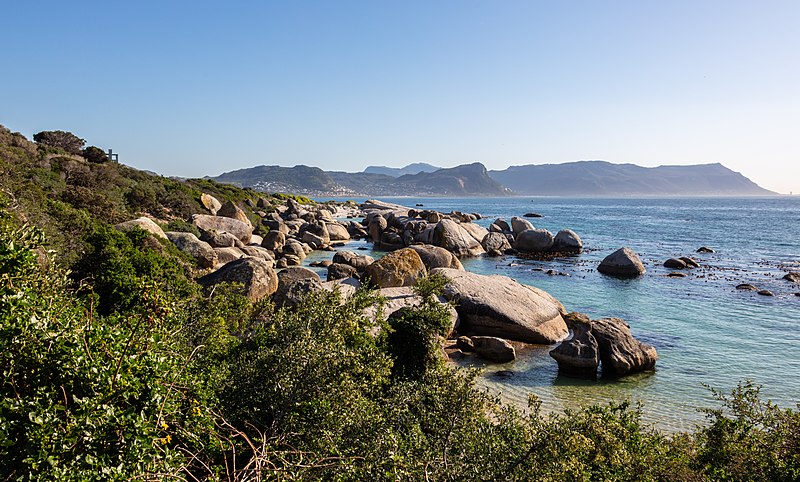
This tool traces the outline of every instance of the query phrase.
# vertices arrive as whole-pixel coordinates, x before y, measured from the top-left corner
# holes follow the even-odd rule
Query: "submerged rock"
[[[757,294],[764,296],[774,297],[774,293],[769,290],[763,289],[765,290],[761,290],[757,291]]]
[[[668,258],[664,263],[664,267],[672,269],[683,269],[687,267],[686,263],[682,260],[677,258]]]
[[[737,290],[756,291],[758,290],[758,288],[751,284],[744,283],[740,284],[735,287]]]
[[[598,267],[598,271],[604,274],[619,277],[635,277],[644,274],[646,270],[638,255],[628,247],[624,247],[605,257]]]
[[[794,283],[800,283],[800,272],[790,272],[783,277],[783,279]]]
[[[711,248],[703,246],[696,250],[697,253],[715,253],[715,251]]]

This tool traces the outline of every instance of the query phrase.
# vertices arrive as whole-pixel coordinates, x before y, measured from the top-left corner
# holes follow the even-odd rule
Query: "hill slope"
[[[742,175],[729,169],[718,163],[714,164],[683,166],[663,166],[648,168],[630,164],[614,164],[603,161],[580,161],[561,164],[552,164],[513,166],[501,171],[490,171],[489,175],[496,181],[510,188],[518,194],[529,195],[563,195],[586,196],[642,195],[771,195],[776,193],[760,187]]]

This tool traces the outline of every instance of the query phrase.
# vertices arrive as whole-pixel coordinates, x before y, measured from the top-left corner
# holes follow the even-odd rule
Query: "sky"
[[[647,166],[719,162],[774,191],[800,193],[800,1],[533,1],[382,1],[163,1],[105,2],[75,1],[4,2],[0,78],[0,124],[29,137],[42,130],[69,130],[93,145],[115,149],[123,163],[169,176],[200,177],[257,165],[312,165],[327,170],[360,171],[369,165],[403,166],[418,161],[446,167],[478,161],[490,168],[596,159]]]

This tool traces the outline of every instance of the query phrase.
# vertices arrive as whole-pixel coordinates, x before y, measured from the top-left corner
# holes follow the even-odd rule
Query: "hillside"
[[[742,175],[719,164],[680,166],[663,166],[648,168],[630,164],[614,164],[603,161],[579,161],[561,164],[552,164],[513,166],[503,170],[490,171],[489,175],[496,181],[512,189],[515,193],[525,195],[604,196],[633,195],[664,196],[687,195],[771,195],[776,193],[762,188]]]
[[[490,178],[485,167],[480,162],[431,172],[420,172],[416,174],[407,174],[397,177],[376,173],[367,173],[327,172],[317,168],[302,166],[289,167],[271,166],[260,166],[233,171],[211,178],[216,181],[230,183],[267,192],[292,192],[309,196],[433,196],[498,196],[509,195],[509,191]]]

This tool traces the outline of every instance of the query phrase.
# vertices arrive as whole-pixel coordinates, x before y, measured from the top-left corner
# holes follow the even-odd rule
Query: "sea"
[[[585,248],[581,255],[544,260],[531,260],[514,256],[465,258],[461,262],[471,272],[503,275],[552,293],[569,311],[583,312],[593,318],[620,317],[628,322],[635,337],[656,347],[659,355],[655,371],[619,378],[578,379],[560,375],[549,352],[554,346],[531,346],[518,352],[518,360],[505,364],[488,364],[472,357],[461,364],[482,370],[477,386],[525,410],[530,394],[536,395],[546,413],[617,401],[641,402],[642,419],[660,429],[671,432],[693,430],[706,420],[702,409],[718,407],[711,391],[729,392],[747,379],[761,387],[761,396],[783,407],[800,409],[800,295],[800,285],[781,278],[789,271],[800,271],[800,197],[780,196],[776,197],[588,198],[531,197],[484,198],[380,198],[401,205],[444,212],[457,211],[482,215],[477,223],[487,228],[495,219],[537,213],[541,218],[526,218],[536,226],[553,232],[569,228],[580,234]],[[629,247],[638,253],[648,272],[636,279],[619,279],[599,274],[596,269],[602,259],[620,247]],[[691,255],[702,267],[684,271],[685,278],[666,277],[672,270],[662,267],[665,259]],[[772,292],[774,297],[734,288],[744,282]],[[341,249],[372,248],[366,241],[354,241]],[[315,252],[305,263],[330,258],[331,253]],[[695,251],[703,245],[715,251],[704,255]]]

